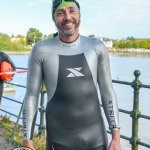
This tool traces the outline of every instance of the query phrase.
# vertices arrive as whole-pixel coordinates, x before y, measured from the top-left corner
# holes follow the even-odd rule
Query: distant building
[[[102,41],[105,45],[107,48],[112,48],[113,46],[113,40],[108,38],[100,37],[97,38]]]
[[[17,42],[21,39],[25,41],[26,40],[25,37],[20,37],[22,38],[18,37],[20,38],[12,37],[11,38],[11,42]]]

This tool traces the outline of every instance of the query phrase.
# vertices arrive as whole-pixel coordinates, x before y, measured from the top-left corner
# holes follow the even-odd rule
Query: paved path
[[[0,150],[11,150],[15,147],[12,145],[8,146],[8,140],[7,142],[3,136],[6,132],[6,130],[2,128],[0,128]]]

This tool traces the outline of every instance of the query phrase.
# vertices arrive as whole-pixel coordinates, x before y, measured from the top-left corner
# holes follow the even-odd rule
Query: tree
[[[43,40],[46,39],[47,39],[47,35],[45,34],[44,33]]]
[[[18,38],[24,38],[25,36],[19,34],[15,37]]]
[[[55,35],[52,33],[48,35],[47,38],[51,38]]]
[[[139,41],[135,40],[132,45],[134,49],[135,48],[139,48],[140,46],[139,45]]]
[[[126,41],[122,40],[120,42],[119,40],[118,47],[119,48],[126,48],[125,42]]]
[[[7,34],[0,33],[0,50],[2,50],[6,51],[4,50],[9,51],[7,50],[16,51],[21,51],[25,49],[25,42],[24,38],[19,38],[21,39],[14,41],[10,41],[12,40],[10,39],[14,37],[9,37]]]
[[[134,43],[130,40],[127,40],[126,42],[125,40],[126,48],[132,48],[133,44],[131,43]]]
[[[113,47],[116,48],[122,48],[120,49],[125,48],[136,48],[134,49],[141,48],[150,49],[150,40],[149,39],[145,39],[141,40],[143,39],[139,40],[133,38],[135,37],[128,37],[125,41],[124,39],[119,41],[118,44],[116,41],[113,45]]]
[[[0,50],[10,50],[11,46],[11,43],[10,38],[7,34],[0,33]]]
[[[31,45],[41,40],[42,40],[42,33],[38,30],[35,28],[30,28],[28,32],[27,33],[26,40],[28,45]]]
[[[113,48],[119,49],[118,48],[118,41],[114,41],[113,44]]]
[[[136,39],[132,36],[129,37],[128,36],[126,40],[134,41]]]
[[[87,37],[94,38],[95,38],[95,35],[93,34],[91,34]]]

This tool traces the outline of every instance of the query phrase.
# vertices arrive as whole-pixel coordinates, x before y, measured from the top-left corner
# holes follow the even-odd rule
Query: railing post
[[[130,143],[132,146],[132,150],[138,150],[138,143],[139,139],[138,134],[138,123],[139,115],[141,112],[139,110],[139,90],[141,86],[142,83],[140,82],[139,77],[141,73],[139,72],[141,71],[136,70],[134,71],[135,79],[132,83],[132,86],[134,90],[133,109],[130,116],[132,117],[132,136],[130,142]]]
[[[46,92],[45,86],[43,82],[42,81],[41,94],[41,101],[39,110],[40,114],[40,125],[38,131],[39,129],[38,134],[38,136],[41,137],[43,135],[45,135],[44,122],[44,115],[45,111],[44,104],[44,96]]]

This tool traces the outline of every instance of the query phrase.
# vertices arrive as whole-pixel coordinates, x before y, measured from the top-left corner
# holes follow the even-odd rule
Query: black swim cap
[[[80,7],[79,3],[75,0],[53,0],[52,5],[52,17],[54,21],[54,13],[56,9],[57,8],[68,5],[69,4],[75,4],[79,11],[80,13]]]

